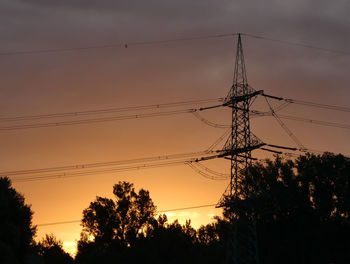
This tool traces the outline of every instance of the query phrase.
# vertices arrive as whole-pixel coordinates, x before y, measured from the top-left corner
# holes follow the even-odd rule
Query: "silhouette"
[[[63,250],[63,243],[59,240],[57,240],[55,236],[52,234],[48,235],[47,233],[46,236],[38,243],[37,248],[38,246],[39,255],[42,256],[43,260],[45,264],[73,264],[74,262],[73,258],[67,253]]]
[[[250,189],[247,193],[233,200],[234,215],[247,216],[254,218],[257,224],[257,230],[259,246],[260,263],[350,263],[350,243],[348,239],[350,232],[349,218],[350,202],[350,159],[343,156],[325,153],[321,156],[317,156],[309,154],[300,157],[294,161],[277,158],[273,161],[268,160],[264,163],[258,163],[250,167],[246,177],[242,181],[242,185]],[[224,216],[229,217],[230,211],[225,209]]]
[[[116,198],[116,201],[107,198],[97,197],[95,201],[90,203],[89,207],[83,211],[83,216],[82,223],[83,229],[80,240],[78,244],[78,249],[77,258],[78,263],[92,263],[96,255],[100,261],[104,259],[111,259],[110,255],[114,255],[127,249],[134,246],[137,240],[141,239],[148,236],[153,224],[155,221],[154,217],[156,209],[149,195],[149,192],[142,189],[136,194],[132,183],[120,182],[113,187],[113,192]],[[89,237],[93,238],[91,241]]]
[[[184,225],[180,225],[178,221],[168,224],[166,215],[160,215],[156,220],[155,215],[156,208],[149,195],[148,191],[142,189],[137,193],[134,189],[132,183],[120,182],[114,186],[113,190],[116,200],[101,197],[97,197],[83,213],[81,238],[78,242],[78,250],[76,258],[76,263],[166,263],[196,263],[201,257],[199,253],[203,251],[199,248],[202,244],[207,246],[207,244],[197,239],[197,231],[191,227],[190,220]]]
[[[83,213],[83,232],[79,242],[76,263],[224,263],[232,241],[233,230],[239,225],[241,230],[250,228],[250,223],[246,223],[244,219],[254,219],[257,228],[259,257],[259,263],[350,263],[350,242],[348,238],[350,234],[349,214],[350,210],[350,159],[341,155],[326,153],[317,156],[309,154],[293,160],[285,160],[280,157],[251,165],[242,181],[242,186],[250,190],[232,199],[233,210],[225,207],[222,217],[215,217],[215,222],[201,227],[197,230],[191,227],[190,221],[181,226],[177,221],[169,224],[164,214],[155,219],[155,207],[147,191],[141,189],[137,194],[131,183],[120,182],[113,187],[116,200],[98,197]],[[232,213],[239,220],[232,223]]]
[[[232,209],[224,208],[223,217],[215,216],[215,222],[201,227],[196,231],[188,220],[183,226],[177,220],[169,224],[166,215],[156,216],[156,208],[148,191],[142,189],[136,192],[132,183],[119,182],[113,186],[114,199],[98,197],[83,211],[81,238],[78,242],[78,251],[74,261],[62,248],[62,243],[52,235],[48,235],[36,245],[33,239],[36,229],[31,225],[32,213],[29,206],[24,204],[24,197],[13,189],[9,178],[0,178],[0,263],[34,263],[40,264],[73,263],[81,264],[104,263],[224,263],[226,259],[226,253],[231,247],[233,230],[238,223],[243,230],[252,226],[242,221],[246,218],[254,219],[257,229],[259,263],[350,263],[350,174],[350,158],[325,152],[323,155],[305,155],[293,160],[287,160],[277,157],[273,160],[257,163],[248,168],[246,175],[242,180],[242,186],[250,190],[232,199]],[[243,220],[231,222],[233,213],[235,219]]]
[[[23,263],[34,253],[34,243],[33,238],[36,232],[36,227],[32,226],[32,217],[33,213],[28,205],[25,204],[24,197],[15,190],[11,185],[10,179],[6,177],[4,178],[0,178],[0,263],[8,264]]]

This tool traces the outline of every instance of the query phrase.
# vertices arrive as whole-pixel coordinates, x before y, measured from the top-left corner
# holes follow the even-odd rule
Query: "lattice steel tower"
[[[251,151],[265,145],[250,131],[250,106],[254,97],[262,93],[262,91],[256,91],[248,85],[241,38],[239,33],[238,38],[235,64],[234,71],[233,85],[224,101],[224,105],[232,108],[232,118],[231,133],[224,146],[222,156],[230,160],[231,165],[230,182],[224,194],[218,204],[219,207],[225,207],[230,213],[233,226],[230,236],[230,242],[226,252],[227,254],[225,262],[238,264],[249,263],[258,263],[257,236],[253,217],[246,215],[238,215],[233,207],[233,201],[247,196],[249,190],[240,184],[247,174],[247,170],[252,163]]]

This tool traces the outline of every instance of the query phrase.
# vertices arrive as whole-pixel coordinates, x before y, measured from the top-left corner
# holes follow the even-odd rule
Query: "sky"
[[[0,4],[0,118],[134,106],[223,97],[227,94],[232,84],[236,37],[227,37],[134,46],[61,52],[8,55],[4,53],[54,49],[62,49],[218,35],[239,32],[345,52],[346,54],[325,51],[243,36],[243,45],[249,84],[256,89],[277,96],[332,105],[349,107],[350,25],[350,2],[346,0],[330,1],[323,0],[311,1],[251,1],[203,0],[199,1],[167,0],[136,1],[42,0],[2,0]],[[206,150],[225,130],[207,126],[190,114],[57,127],[0,131],[0,172],[121,160]],[[81,219],[83,211],[96,196],[111,197],[113,185],[119,181],[131,181],[137,190],[143,188],[148,190],[159,211],[164,210],[217,203],[229,181],[210,180],[199,175],[187,165],[177,166],[51,180],[13,183],[14,187],[23,194],[34,212],[34,225]],[[285,124],[308,149],[334,152],[350,155],[349,130],[285,120]],[[272,117],[252,118],[252,131],[265,142],[287,146],[296,145]],[[292,105],[285,108],[283,114],[346,124],[350,124],[349,113]],[[81,230],[79,223],[61,225],[38,226],[37,240],[47,233],[53,233],[64,242],[65,249],[74,254],[75,244]],[[213,215],[220,215],[220,210],[210,207],[168,212],[169,221],[191,219],[195,227],[211,222]],[[230,124],[229,108],[200,113],[211,121],[222,124]],[[213,161],[205,165],[221,173],[229,173],[229,165],[221,161]],[[268,111],[263,100],[258,99],[252,108],[263,111]],[[264,158],[272,155],[258,151],[257,157]],[[0,127],[10,125],[1,121]]]

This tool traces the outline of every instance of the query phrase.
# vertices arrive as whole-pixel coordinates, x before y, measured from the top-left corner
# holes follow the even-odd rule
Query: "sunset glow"
[[[166,108],[129,110],[109,113],[77,114],[85,111],[155,105],[204,99],[224,98],[231,88],[237,36],[217,37],[169,42],[165,40],[199,37],[241,32],[283,41],[270,41],[243,35],[243,45],[249,84],[257,90],[262,90],[271,95],[323,104],[349,107],[350,56],[323,50],[283,44],[284,41],[343,51],[348,49],[350,41],[348,9],[325,1],[317,7],[302,1],[284,3],[272,0],[268,5],[258,2],[202,1],[154,1],[150,5],[138,0],[138,5],[116,1],[102,1],[101,5],[92,1],[16,1],[16,6],[6,1],[0,5],[2,26],[0,53],[27,51],[43,51],[21,54],[1,55],[0,70],[1,119],[28,116],[67,113],[76,113],[63,117],[32,118],[28,120],[0,121],[0,173],[5,172],[121,161],[193,152],[204,152],[231,126],[231,110],[228,106],[198,112],[206,123],[191,112],[152,116],[154,112],[196,109],[205,106],[212,106],[218,103],[199,103]],[[222,210],[214,206],[184,210],[171,210],[213,204],[219,201],[229,182],[230,164],[228,160],[216,159],[202,163],[218,175],[214,180],[199,174],[186,163],[147,168],[140,168],[148,162],[139,162],[137,168],[68,177],[70,173],[81,170],[50,171],[43,175],[61,174],[51,179],[19,181],[19,177],[32,177],[31,173],[9,176],[15,189],[22,194],[34,213],[33,222],[37,227],[36,241],[51,233],[63,242],[63,248],[74,257],[80,236],[82,213],[97,196],[113,198],[113,185],[120,181],[132,182],[136,190],[147,189],[157,209],[167,215],[169,224],[177,219],[183,224],[190,219],[192,226],[196,228],[214,221],[214,216],[221,216]],[[294,136],[309,150],[334,152],[350,156],[349,128],[315,123],[315,120],[350,125],[350,118],[347,112],[291,103],[279,114],[307,119],[303,121],[282,119]],[[271,115],[251,117],[251,129],[262,141],[272,144],[298,148],[292,138]],[[262,112],[270,111],[264,98],[258,98],[250,108]],[[4,129],[9,126],[36,124],[41,122],[54,124],[46,127]],[[114,120],[58,125],[58,122],[102,118]],[[258,150],[252,153],[258,159],[272,158],[274,153]],[[268,99],[273,108],[280,106],[280,101]],[[226,136],[213,150],[220,150],[227,139]],[[88,49],[93,46],[107,46],[114,44],[120,46]],[[57,49],[66,49],[69,51],[46,52]]]

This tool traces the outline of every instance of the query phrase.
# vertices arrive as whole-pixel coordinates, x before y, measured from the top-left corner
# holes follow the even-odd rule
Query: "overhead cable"
[[[326,52],[333,53],[341,55],[350,55],[350,52],[341,50],[335,49],[326,48],[308,44],[299,42],[295,42],[284,40],[273,38],[271,38],[259,35],[250,34],[242,33],[242,35],[253,38],[276,42],[279,43],[292,46],[297,46],[305,48],[317,50]]]
[[[159,162],[148,164],[148,163],[133,165],[115,167],[100,169],[88,170],[86,171],[84,170],[68,172],[59,172],[47,174],[30,176],[32,175],[12,178],[12,182],[23,182],[40,181],[44,180],[63,179],[84,176],[105,174],[112,173],[129,171],[145,169],[149,169],[162,167],[169,166],[173,166],[186,164],[188,162],[196,160],[192,158],[193,159],[187,159],[175,161]]]
[[[157,214],[170,212],[186,210],[197,209],[202,208],[213,207],[217,204],[206,204],[204,205],[192,206],[180,208],[168,209],[167,210],[163,209],[163,210],[156,211]],[[56,225],[69,224],[74,223],[78,223],[82,221],[80,220],[70,220],[66,221],[62,221],[45,223],[44,223],[36,225],[38,227],[49,226]]]
[[[160,40],[142,41],[138,41],[114,43],[109,43],[100,45],[82,46],[76,47],[54,48],[26,50],[6,51],[0,52],[0,56],[15,56],[24,55],[47,54],[52,54],[66,52],[72,52],[93,50],[106,49],[121,48],[126,49],[135,46],[148,46],[153,45],[168,44],[180,42],[194,41],[199,40],[206,40],[215,39],[226,38],[238,35],[238,33],[227,33],[225,34],[218,34],[199,36],[195,36],[180,38],[166,39]],[[239,34],[252,38],[264,40],[271,41],[282,44],[292,46],[297,46],[305,48],[317,50],[341,55],[350,55],[350,52],[342,50],[326,48],[299,42],[295,42],[276,38],[272,38],[260,35],[251,34],[243,33]]]
[[[5,52],[0,52],[0,56],[26,55],[34,54],[55,53],[70,52],[92,50],[100,49],[123,48],[128,48],[134,46],[142,46],[153,45],[166,44],[180,42],[200,40],[211,39],[225,38],[230,37],[237,35],[236,33],[230,33],[228,34],[220,34],[200,36],[196,36],[180,38],[169,39],[148,41],[136,41],[130,42],[118,43],[112,44],[114,43],[100,45],[88,46],[73,47],[67,48],[45,49],[27,50],[11,51]]]
[[[200,168],[196,167],[196,163],[190,162],[185,163],[196,172],[202,176],[208,179],[215,180],[226,180],[229,178],[225,177],[226,178],[216,176],[208,173],[199,169]]]
[[[162,166],[179,165],[190,162],[198,161],[216,158],[218,156],[213,154],[222,152],[219,150],[213,150],[226,136],[229,130],[229,128],[217,141],[204,151],[176,154],[157,156],[150,157],[115,161],[82,164],[63,166],[32,169],[25,170],[7,171],[0,172],[0,177],[10,177],[15,182],[24,182],[42,180],[49,180],[53,179],[74,177],[95,174],[102,174],[114,172],[160,167]]]
[[[305,118],[292,116],[286,115],[279,115],[280,118],[285,119],[297,121],[314,124],[325,126],[341,128],[346,129],[350,129],[350,125],[349,124],[345,124],[332,122],[325,121],[312,119]]]
[[[207,150],[205,150],[205,153],[209,153],[212,152],[214,148],[222,142],[229,134],[231,130],[229,129],[227,129],[213,144],[209,146]]]
[[[177,154],[163,155],[150,157],[133,159],[114,161],[93,163],[89,163],[73,165],[53,167],[42,168],[36,169],[20,170],[12,171],[6,171],[0,172],[0,177],[12,176],[17,175],[23,175],[32,174],[53,172],[62,171],[72,171],[76,170],[97,168],[111,166],[123,165],[140,163],[147,162],[151,162],[171,160],[185,158],[197,157],[208,154],[212,153],[214,151],[210,152],[198,151],[200,152],[194,152]]]
[[[308,106],[313,107],[321,108],[326,109],[333,110],[337,111],[350,112],[350,107],[338,106],[333,105],[323,104],[312,102],[299,100],[293,99],[284,99],[286,102],[296,104]]]
[[[278,117],[282,119],[290,120],[307,123],[312,124],[320,125],[324,126],[340,128],[345,129],[350,129],[350,125],[348,124],[339,123],[313,119],[295,116],[278,114]],[[257,111],[254,113],[258,116],[273,116],[273,113],[269,112],[261,112]]]
[[[182,114],[191,113],[197,110],[195,109],[180,109],[182,110],[177,110],[160,112],[139,114],[125,115],[121,116],[103,117],[84,119],[73,120],[67,121],[63,121],[36,123],[24,124],[4,126],[0,126],[0,131],[18,130],[23,129],[41,128],[54,127],[84,124],[97,123],[115,121],[134,119],[148,118],[151,117],[168,116]]]
[[[164,103],[147,105],[126,107],[111,108],[90,110],[69,112],[54,113],[34,115],[19,116],[11,117],[0,117],[0,122],[26,121],[45,119],[58,118],[67,118],[84,116],[91,115],[109,114],[113,113],[134,111],[147,110],[152,110],[166,108],[170,108],[189,105],[197,105],[216,102],[224,100],[221,98],[212,98],[214,99],[209,99],[193,100],[183,101],[168,103]]]
[[[267,98],[265,96],[265,99],[271,111],[272,116],[276,119],[279,124],[285,131],[292,140],[294,141],[301,151],[306,151],[306,149],[300,141],[289,129],[284,123],[278,116],[275,112],[271,105],[270,104]]]
[[[350,107],[340,106],[324,104],[314,102],[306,101],[295,99],[285,98],[273,96],[265,94],[262,94],[262,96],[274,99],[281,101],[285,101],[287,103],[292,104],[296,104],[308,106],[313,107],[326,109],[333,110],[337,111],[350,112]]]
[[[206,124],[209,126],[217,128],[229,128],[230,126],[231,125],[219,124],[215,123],[210,121],[207,119],[203,117],[196,111],[192,112],[192,113],[197,119]]]
[[[225,173],[221,173],[213,170],[205,166],[200,162],[195,162],[191,161],[186,163],[188,165],[194,170],[198,173],[206,178],[208,178],[214,180],[225,180],[229,179],[230,175],[231,174]]]

